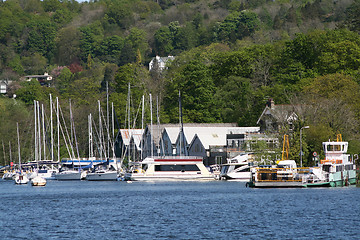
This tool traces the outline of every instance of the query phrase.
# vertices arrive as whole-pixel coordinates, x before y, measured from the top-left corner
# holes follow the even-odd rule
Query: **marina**
[[[88,181],[60,181],[48,180],[46,187],[33,187],[29,185],[15,185],[9,181],[0,181],[0,203],[2,239],[22,238],[27,239],[121,239],[167,239],[171,238],[180,239],[295,239],[323,238],[338,239],[357,239],[359,232],[357,224],[360,208],[354,201],[360,197],[360,188],[355,187],[331,188],[316,188],[258,189],[246,188],[244,182],[224,181],[147,182],[137,181],[132,183],[113,181],[106,182]],[[285,216],[291,216],[291,225],[288,220]],[[36,213],[41,211],[41,219]]]

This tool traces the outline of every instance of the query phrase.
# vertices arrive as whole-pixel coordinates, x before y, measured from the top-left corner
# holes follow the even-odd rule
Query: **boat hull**
[[[65,172],[61,172],[57,174],[55,174],[55,179],[60,181],[67,180],[81,180],[82,178],[82,173],[77,171],[63,171]]]
[[[110,172],[92,173],[88,173],[86,177],[86,180],[91,181],[116,181],[118,177],[118,174],[115,170],[114,172]]]
[[[214,176],[210,175],[206,176],[203,176],[199,174],[180,174],[182,173],[176,174],[157,174],[149,175],[141,173],[130,173],[126,175],[125,174],[125,179],[129,179],[133,181],[181,181],[208,180],[215,180]]]
[[[31,180],[31,185],[34,186],[45,186],[47,182],[45,178],[38,176],[34,178]]]
[[[16,175],[14,179],[15,183],[16,184],[20,185],[22,184],[26,184],[30,181],[29,180],[26,175]]]
[[[290,181],[288,182],[282,181],[280,182],[270,181],[268,182],[249,182],[248,186],[250,187],[259,188],[300,188],[307,187],[301,182],[294,182]]]

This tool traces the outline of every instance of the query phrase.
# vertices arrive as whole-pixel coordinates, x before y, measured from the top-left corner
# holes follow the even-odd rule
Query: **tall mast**
[[[93,156],[93,141],[92,126],[92,116],[90,112],[88,119],[89,136],[89,158],[92,158]]]
[[[51,130],[50,128],[51,141],[50,139],[51,143],[51,161],[54,161],[54,144],[53,127],[53,109],[52,100],[52,96],[50,93],[50,126]]]
[[[4,163],[5,167],[6,165],[6,161],[5,148],[3,140],[2,142],[3,151]],[[10,142],[9,141],[9,143],[10,143]]]
[[[19,134],[18,121],[17,124],[17,131],[18,145],[18,150],[19,164],[19,168],[20,172],[22,172],[21,169],[21,161],[20,146]]]
[[[183,131],[182,126],[182,113],[181,98],[181,94],[179,89],[179,124],[180,126],[179,145],[180,143],[179,148],[179,156],[183,155],[182,154],[182,129]]]
[[[131,127],[131,115],[130,117],[131,112],[130,108],[131,104],[131,96],[130,81],[128,84],[128,135],[129,139],[128,148],[128,158],[130,163],[131,152],[130,145],[131,135],[130,131]]]
[[[58,157],[57,159],[59,163],[60,161],[60,125],[59,110],[59,102],[58,97],[56,97],[56,101],[57,109],[56,108],[57,114],[57,141],[58,147],[57,145],[58,151],[57,149],[58,153]]]
[[[38,159],[38,155],[37,138],[37,104],[35,99],[34,101],[34,124],[35,122],[34,129],[34,137],[35,147],[34,145],[35,160],[37,163]]]
[[[107,108],[106,106],[107,112],[107,127],[109,133],[109,96],[108,85],[108,81],[106,81],[106,87],[107,103]],[[107,146],[107,155],[109,158],[110,151],[109,153],[110,148],[109,144],[110,142],[109,135],[108,133]]]
[[[100,153],[100,159],[102,159],[103,146],[102,143],[103,145],[102,140],[102,126],[101,115],[101,111],[100,100],[98,100],[99,114],[99,137]]]
[[[41,131],[40,114],[40,108],[39,101],[37,101],[37,118],[38,124],[37,122],[38,131],[37,129],[38,143],[38,155],[39,159],[38,159],[39,161],[42,160],[41,152],[42,148],[41,141]]]
[[[114,106],[112,101],[111,105],[112,119],[112,146],[113,156],[114,160],[116,158],[115,153],[115,148],[114,150],[115,146],[114,146],[115,144],[115,132],[114,127],[115,129],[114,123],[115,125],[114,120],[115,122],[114,115]],[[117,167],[117,163],[116,161],[116,165]]]
[[[142,120],[141,124],[143,125],[141,125],[142,129],[142,135],[144,132],[144,94],[142,97]],[[142,143],[143,143],[141,147],[141,160],[143,160],[143,154],[144,142],[142,139]]]
[[[183,147],[185,157],[187,154],[188,156],[185,142],[185,140],[183,125],[182,110],[181,94],[179,89],[179,113],[180,129],[180,157],[182,154],[182,149]]]
[[[11,147],[11,143],[9,140],[9,158],[10,156],[9,162],[12,162],[12,154]]]
[[[43,151],[44,155],[43,156],[44,160],[46,160],[46,147],[45,143],[46,145],[45,140],[45,123],[44,106],[42,103],[42,126],[43,138],[42,136],[43,140],[42,138],[43,142]]]
[[[150,138],[151,144],[151,157],[153,157],[153,118],[152,111],[153,113],[152,108],[152,96],[153,95],[149,94],[150,100],[150,112],[151,128]]]
[[[71,103],[71,99],[69,100],[70,102],[70,114],[71,128],[72,136],[73,140],[72,142],[71,140],[71,145],[72,147],[72,143],[74,140],[76,149],[77,154],[77,158],[80,159],[79,153],[77,140],[76,135],[75,126],[73,118],[72,109]]]

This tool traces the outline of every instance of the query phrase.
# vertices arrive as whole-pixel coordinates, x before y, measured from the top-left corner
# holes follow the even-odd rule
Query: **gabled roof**
[[[272,107],[266,106],[259,118],[257,122],[258,125],[264,116],[269,115],[273,116],[278,122],[285,122],[291,120],[296,120],[298,117],[295,111],[295,107],[292,105],[275,105]]]
[[[175,143],[177,138],[180,131],[180,125],[181,124],[178,123],[174,124],[165,124],[153,125],[152,130],[153,140],[156,145],[159,144],[162,133],[164,130],[166,128],[172,143]],[[232,128],[237,127],[237,123],[185,123],[183,124],[184,128],[184,133],[186,134],[185,128],[193,128],[195,129],[207,127],[211,128],[216,127],[223,127]],[[188,141],[191,141],[195,133],[194,133],[190,135],[192,136],[185,136]],[[151,126],[147,124],[146,128],[146,132],[147,131],[151,132]]]
[[[132,137],[134,140],[136,146],[139,147],[142,138],[143,130],[144,129],[130,129],[130,131],[129,133],[129,129],[120,129],[121,136],[123,141],[123,144],[126,146],[128,146],[130,141],[130,137]]]
[[[227,142],[226,141],[227,134],[244,134],[250,132],[257,132],[261,129],[258,127],[203,127],[199,128],[193,127],[184,127],[184,132],[185,136],[188,141],[191,141],[190,145],[191,145],[195,137],[199,138],[203,145],[205,149],[209,149],[211,145],[212,146],[226,146]]]

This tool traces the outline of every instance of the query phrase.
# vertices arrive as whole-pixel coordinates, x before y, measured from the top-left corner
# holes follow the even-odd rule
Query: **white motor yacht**
[[[125,179],[128,179],[138,181],[154,181],[185,180],[214,180],[215,176],[207,169],[203,163],[202,157],[192,156],[164,156],[166,157],[150,158],[145,158],[142,162],[134,163],[129,173],[125,174]]]
[[[221,166],[220,179],[235,180],[240,181],[244,181],[248,182],[249,181],[251,177],[251,173],[249,163],[249,157],[248,153],[243,155],[239,155],[231,159],[228,159],[227,163]]]

